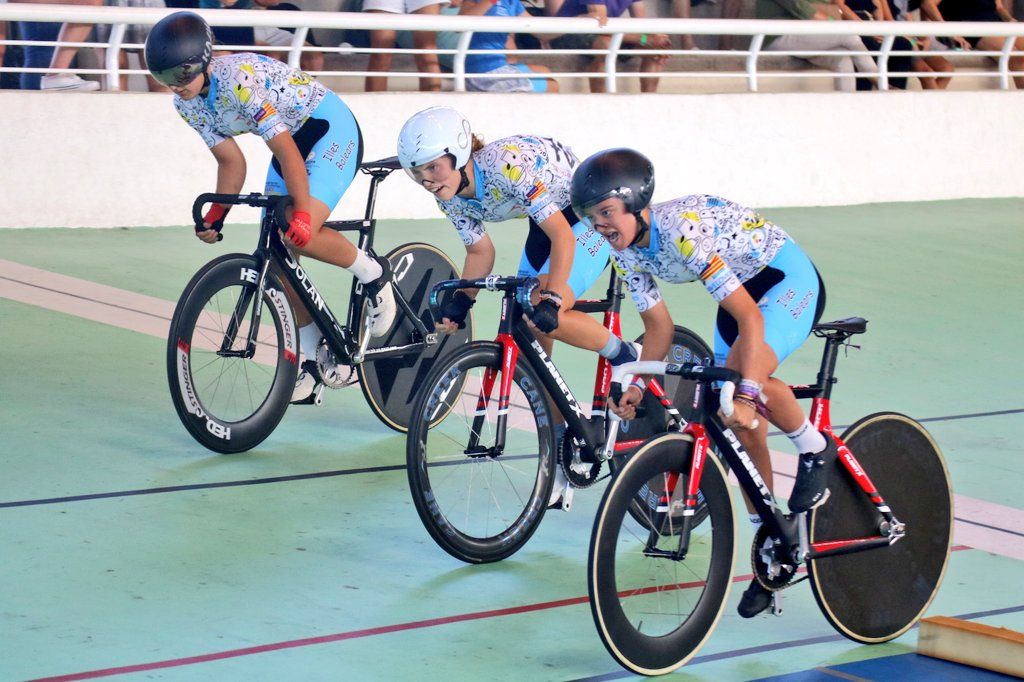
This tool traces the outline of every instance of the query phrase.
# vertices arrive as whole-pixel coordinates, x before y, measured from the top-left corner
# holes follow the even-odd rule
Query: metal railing
[[[972,51],[967,54],[994,58],[995,70],[970,75],[998,78],[1001,90],[1010,89],[1012,76],[1024,76],[1024,71],[1010,71],[1010,57],[1024,55],[1024,51],[1014,51],[1015,38],[1024,36],[1024,23],[799,21],[736,19],[611,18],[603,28],[593,18],[429,16],[374,13],[314,12],[269,12],[258,10],[198,10],[211,25],[219,27],[275,27],[296,29],[288,47],[225,45],[225,49],[249,49],[266,53],[279,52],[292,67],[298,67],[303,53],[351,55],[385,52],[396,54],[420,54],[429,51],[399,48],[388,50],[347,46],[319,47],[304,44],[310,29],[427,31],[460,33],[455,49],[437,49],[428,52],[453,56],[452,73],[432,74],[347,70],[312,71],[316,76],[432,76],[452,80],[454,91],[466,91],[466,55],[491,52],[468,49],[474,33],[603,34],[611,36],[608,50],[576,50],[526,49],[509,52],[517,56],[543,55],[549,57],[557,54],[603,56],[603,72],[554,71],[541,77],[560,78],[605,78],[608,93],[616,92],[619,77],[662,78],[744,78],[750,92],[757,92],[760,78],[828,78],[851,77],[876,79],[879,90],[889,90],[891,78],[921,75],[910,72],[893,72],[888,68],[891,56],[955,56],[962,52],[893,50],[895,37],[938,37],[971,36],[1004,38],[999,51]],[[102,48],[105,52],[102,69],[61,69],[57,71],[104,75],[108,90],[118,90],[120,75],[145,74],[145,70],[120,68],[121,50],[141,50],[142,44],[123,42],[128,25],[151,25],[173,10],[162,9],[13,3],[0,5],[0,21],[74,22],[111,25],[107,42],[61,43],[70,46]],[[623,37],[628,33],[750,36],[751,42],[748,50],[660,50],[623,48]],[[743,58],[743,70],[664,71],[648,73],[623,72],[618,69],[620,56],[703,55]],[[766,55],[800,57],[868,55],[878,58],[879,74],[826,71],[766,71],[759,68],[760,58]],[[880,50],[848,51],[764,50],[765,37],[783,35],[846,35],[882,37]],[[1,40],[2,45],[58,45],[53,41]],[[51,73],[49,68],[1,67],[0,71]],[[492,74],[468,74],[474,78],[509,78]],[[954,77],[966,75],[960,71],[933,75]]]

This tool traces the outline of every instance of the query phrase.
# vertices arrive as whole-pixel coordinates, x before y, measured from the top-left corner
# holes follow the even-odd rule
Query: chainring
[[[757,581],[766,589],[773,592],[779,591],[795,584],[793,579],[797,574],[797,568],[789,563],[779,561],[777,557],[777,541],[771,537],[766,526],[762,524],[757,530],[752,544],[751,557],[752,568]]]
[[[567,432],[562,439],[558,449],[557,463],[573,488],[588,488],[594,485],[600,478],[601,462],[599,461],[592,463],[581,461],[579,448],[575,445],[571,434]]]
[[[326,340],[322,339],[317,349],[316,362],[320,382],[328,388],[337,389],[346,387],[358,381],[358,377],[354,367],[338,364],[336,357],[327,345]]]

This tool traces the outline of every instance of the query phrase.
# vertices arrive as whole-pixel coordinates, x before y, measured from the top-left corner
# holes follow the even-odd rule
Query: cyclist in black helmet
[[[788,503],[792,512],[804,512],[828,500],[826,469],[837,457],[834,442],[812,427],[788,385],[772,376],[778,365],[804,342],[824,308],[825,289],[812,262],[784,230],[750,209],[716,196],[692,195],[651,205],[655,184],[654,165],[643,155],[631,149],[608,149],[581,162],[572,179],[571,195],[574,212],[588,221],[611,244],[613,264],[625,280],[646,328],[641,360],[662,360],[669,350],[674,325],[653,277],[672,283],[701,281],[719,305],[714,341],[715,363],[739,371],[744,378],[737,389],[734,414],[722,417],[743,444],[769,489],[773,482],[767,440],[767,426],[770,422],[788,434],[800,454],[797,480]],[[740,600],[739,615],[750,618],[770,606],[772,594],[755,579]],[[632,418],[643,394],[644,380],[639,377],[612,409],[625,419]],[[761,518],[752,513],[751,522],[758,526]]]
[[[294,200],[285,237],[294,251],[350,270],[371,293],[368,326],[373,337],[385,335],[395,318],[395,306],[388,269],[355,246],[337,231],[321,228],[355,176],[364,149],[357,120],[340,98],[306,73],[268,57],[248,52],[213,58],[211,29],[198,14],[176,11],[155,24],[144,46],[148,67],[154,77],[173,91],[175,107],[183,119],[200,134],[218,163],[217,193],[238,194],[246,177],[246,161],[233,136],[250,132],[260,135],[274,155],[266,174],[266,194],[289,194]],[[289,292],[300,326],[300,346],[313,356],[322,336],[298,301]],[[196,229],[197,237],[208,243],[216,242],[229,207],[214,204]],[[311,394],[317,378],[302,372],[296,392]]]

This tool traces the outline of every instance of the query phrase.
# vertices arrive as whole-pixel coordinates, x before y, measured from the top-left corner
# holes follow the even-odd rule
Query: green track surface
[[[370,680],[381,679],[567,680],[618,672],[597,638],[586,602],[369,634],[358,631],[585,597],[587,545],[600,490],[579,491],[571,513],[550,513],[525,549],[500,564],[470,568],[437,549],[421,525],[410,499],[404,470],[405,438],[374,420],[358,389],[330,392],[323,408],[291,408],[277,431],[253,452],[223,457],[200,448],[180,426],[167,393],[164,339],[0,298],[0,503],[380,467],[366,472],[278,482],[0,508],[0,680],[15,680],[156,662],[326,636],[331,640],[123,675],[122,679]],[[859,315],[870,320],[868,331],[839,363],[832,420],[845,425],[872,411],[893,410],[924,419],[1024,409],[1024,368],[1018,348],[1024,325],[1018,294],[1024,287],[1024,234],[1019,228],[1024,199],[1006,199],[806,209],[765,209],[767,216],[787,229],[814,259],[828,287],[827,319]],[[197,242],[188,228],[0,230],[0,258],[172,301],[200,264],[227,251],[251,251],[256,229],[229,225],[224,243],[211,247]],[[819,613],[806,584],[788,591],[784,618],[741,620],[731,606],[695,662],[675,675],[679,679],[745,680],[914,650],[916,631],[890,644],[866,648],[845,640],[786,647],[835,634]],[[926,422],[945,455],[957,494],[1021,510],[1024,412]],[[931,614],[954,615],[1021,607],[980,621],[1024,630],[1021,561],[973,549],[956,551]],[[408,241],[430,241],[461,261],[461,244],[451,228],[438,221],[382,221],[378,251]],[[711,339],[715,303],[698,285],[661,287],[676,321]],[[596,356],[562,346],[554,355],[579,397],[589,401]],[[510,223],[490,227],[501,274],[515,271],[526,226]],[[778,373],[790,382],[813,382],[821,348],[813,338]],[[342,271],[311,263],[312,277],[339,311],[350,281]],[[496,327],[496,297],[484,294],[474,312],[478,337],[492,337]],[[743,524],[737,553],[736,574],[747,574],[748,529]],[[642,331],[629,302],[622,323],[629,337]],[[789,452],[785,438],[772,438],[771,447]],[[743,654],[742,649],[780,645],[779,649]],[[744,585],[736,584],[729,599],[734,606]],[[701,658],[736,651],[718,661]]]

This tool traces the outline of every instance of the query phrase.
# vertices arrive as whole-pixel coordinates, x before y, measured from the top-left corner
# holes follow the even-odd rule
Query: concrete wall
[[[345,96],[363,126],[367,160],[394,154],[397,133],[409,114],[438,101],[460,108],[488,141],[521,131],[559,138],[582,157],[605,147],[630,145],[650,155],[657,169],[656,201],[694,192],[716,193],[753,206],[803,206],[1024,195],[1024,130],[1016,113],[1024,104],[1024,92],[893,92],[851,94],[829,93],[621,96],[556,95],[552,96],[365,94]],[[187,225],[191,202],[198,193],[215,189],[215,163],[200,139],[176,116],[168,94],[48,94],[9,92],[2,95],[6,121],[0,132],[0,227]],[[382,185],[376,216],[387,218],[421,218],[438,216],[431,197],[399,172]],[[260,191],[270,154],[259,138],[249,135],[238,138],[250,164],[246,191]],[[334,213],[336,218],[362,215],[366,185],[361,176]],[[255,212],[237,209],[231,221],[256,222]]]

